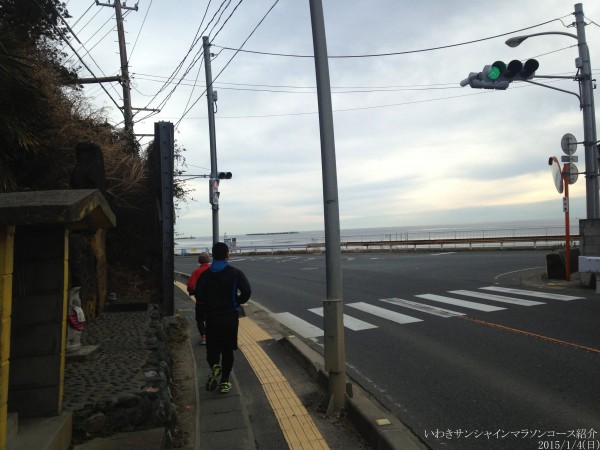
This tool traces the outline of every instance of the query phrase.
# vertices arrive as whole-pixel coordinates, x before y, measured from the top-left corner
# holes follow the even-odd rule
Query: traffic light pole
[[[509,38],[505,43],[511,47],[517,47],[525,40],[531,37],[546,35],[564,35],[576,39],[578,43],[579,56],[576,61],[578,75],[573,78],[578,81],[580,89],[580,95],[531,81],[538,66],[535,60],[528,60],[523,67],[525,75],[519,70],[510,70],[513,64],[521,65],[518,60],[512,61],[507,68],[502,61],[496,61],[493,65],[485,66],[483,71],[479,73],[470,72],[469,77],[459,83],[462,87],[469,85],[474,88],[493,89],[505,90],[512,81],[523,81],[568,93],[578,97],[583,115],[585,161],[586,165],[586,197],[587,219],[593,220],[600,219],[599,180],[600,155],[596,146],[597,142],[594,99],[593,93],[594,87],[589,49],[586,41],[584,16],[582,4],[578,2],[575,6],[575,26],[578,34],[556,31],[543,32]],[[531,61],[535,61],[535,67],[527,72],[527,64]],[[560,76],[551,77],[547,76],[543,77],[537,76],[537,78],[565,78]]]
[[[208,113],[209,125],[210,154],[211,162],[211,170],[209,182],[209,198],[212,209],[212,228],[213,244],[219,241],[219,216],[218,191],[215,193],[215,183],[218,187],[217,157],[216,148],[213,87],[209,38],[205,36],[203,38],[203,45],[207,94]]]
[[[329,401],[327,415],[338,414],[345,405],[346,397],[345,355],[344,339],[342,282],[339,215],[339,206],[332,107],[325,29],[322,4],[321,0],[310,0],[310,6],[318,100],[321,149],[324,205],[326,259],[326,279],[327,299],[323,302],[324,316],[324,337],[325,369],[329,375]]]

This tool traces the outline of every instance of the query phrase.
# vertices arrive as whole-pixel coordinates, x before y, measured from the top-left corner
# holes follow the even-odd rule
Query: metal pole
[[[596,136],[595,113],[593,90],[593,84],[591,64],[588,46],[586,42],[584,16],[582,5],[579,3],[575,5],[575,12],[579,54],[579,63],[577,66],[581,68],[582,79],[580,80],[582,99],[582,106],[584,130],[584,143],[586,167],[586,193],[587,219],[596,219],[600,218],[599,186],[598,181],[598,152],[596,148]]]
[[[219,219],[218,212],[219,208],[218,199],[218,190],[213,189],[218,185],[217,159],[216,148],[215,126],[214,111],[213,86],[211,67],[211,61],[209,37],[203,36],[203,44],[207,93],[208,116],[209,122],[210,155],[211,161],[211,172],[209,182],[209,199],[212,206],[212,226],[213,244],[219,241]]]
[[[321,0],[309,0],[310,6],[318,99],[323,185],[325,231],[327,299],[323,302],[324,310],[324,327],[325,367],[329,374],[329,391],[330,397],[327,411],[329,415],[339,413],[345,405],[346,398],[345,355],[344,343],[343,308],[339,212],[339,206],[332,107],[326,39],[322,4]]]
[[[565,267],[566,281],[570,281],[571,270],[570,257],[570,235],[569,196],[569,187],[570,171],[571,163],[567,163],[569,164],[564,164],[563,169],[564,198],[565,220],[565,245],[566,249],[565,256]]]

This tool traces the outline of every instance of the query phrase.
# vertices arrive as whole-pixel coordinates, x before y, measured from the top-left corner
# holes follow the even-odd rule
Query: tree
[[[41,85],[35,75],[35,68],[31,60],[23,50],[20,42],[15,35],[8,30],[0,28],[0,73],[0,119],[0,192],[10,190],[15,187],[15,180],[14,175],[10,169],[12,163],[18,156],[19,152],[33,150],[39,141],[36,131],[36,124],[44,109],[43,105],[45,98]]]

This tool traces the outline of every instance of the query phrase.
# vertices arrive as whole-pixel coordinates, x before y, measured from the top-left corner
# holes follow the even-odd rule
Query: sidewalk
[[[87,347],[97,347],[96,353],[81,360],[68,362],[66,369],[64,403],[66,411],[73,411],[74,450],[162,450],[166,448],[183,448],[187,450],[322,449],[364,450],[381,449],[423,450],[427,448],[404,425],[355,386],[344,413],[338,417],[327,417],[327,375],[323,370],[323,357],[286,330],[267,313],[251,302],[244,305],[232,378],[233,388],[228,394],[205,390],[205,384],[209,371],[195,322],[194,305],[181,282],[176,282],[174,293],[175,317],[161,318],[154,304],[146,310],[107,312],[86,327],[81,342]],[[176,414],[178,428],[166,429],[164,423],[172,423]],[[169,344],[166,335],[171,335]]]
[[[422,450],[428,448],[391,414],[371,401],[367,395],[354,388],[353,397],[349,399],[346,416],[335,418],[325,417],[327,397],[327,376],[323,369],[323,357],[293,336],[288,336],[287,332],[265,312],[251,302],[243,307],[244,313],[240,319],[239,346],[232,375],[233,389],[227,394],[206,391],[204,385],[209,372],[194,319],[194,303],[184,291],[186,286],[176,281],[175,294],[175,310],[190,323],[189,332],[191,352],[196,370],[197,422],[189,446],[201,450],[247,450],[259,448],[278,449],[385,449]]]

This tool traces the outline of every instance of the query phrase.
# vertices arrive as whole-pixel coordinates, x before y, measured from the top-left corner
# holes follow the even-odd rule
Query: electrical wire
[[[446,85],[418,85],[399,87],[358,87],[351,90],[338,91],[336,87],[331,87],[333,94],[371,93],[378,92],[418,91],[457,89],[462,89],[454,83],[449,83]],[[251,88],[231,87],[223,86],[222,83],[215,87],[221,90],[230,90],[239,91],[260,92],[302,94],[308,94],[315,95],[317,87],[298,87],[295,89],[304,89],[301,91],[297,91],[278,89],[261,89]],[[190,83],[181,82],[180,84],[186,86],[198,87],[197,80],[193,82],[189,79]],[[136,77],[136,79],[153,82],[161,82],[160,80],[156,80],[140,77]],[[276,86],[263,86],[261,87],[278,87]]]
[[[75,38],[81,45],[79,49],[83,48],[86,52],[83,57],[87,56],[93,61],[96,66],[100,71],[105,78],[106,74],[90,53],[92,49],[96,47],[108,34],[114,31],[114,26],[101,38],[98,41],[92,48],[88,50],[85,46],[85,44],[80,41],[74,31],[69,27],[68,29]],[[114,84],[111,84],[110,86],[120,100],[123,101],[122,93],[117,90]],[[113,17],[111,16],[101,27],[100,29],[104,27]],[[123,16],[125,18],[132,11],[128,10]]]
[[[278,4],[279,0],[275,0],[275,1],[262,18],[246,38],[240,47],[240,50],[260,26],[273,9]],[[233,55],[217,75],[213,79],[210,84],[213,84],[230,64],[239,52],[237,50]],[[176,129],[181,121],[189,112],[202,97],[206,91],[206,89],[191,106],[185,111],[181,117],[176,123],[175,127]]]
[[[198,29],[195,41],[193,45],[188,52],[187,57],[191,51],[191,50],[199,40],[199,35],[204,34],[210,25],[215,19],[223,7],[224,5],[225,8],[217,20],[216,25],[229,5],[232,0],[224,0],[216,11],[211,19],[206,26],[202,33],[199,32],[202,25],[202,22]],[[185,77],[198,62],[201,59],[202,55],[200,51],[198,51],[192,62],[188,66],[182,78]],[[181,81],[179,81],[173,88],[166,97],[162,100],[157,109],[161,109],[168,101],[174,93],[178,86],[180,85]],[[139,120],[144,120],[158,113],[155,111],[146,116]],[[171,84],[169,79],[159,91],[163,90],[169,84]],[[210,6],[210,1],[205,12],[205,17],[208,10],[208,6]],[[182,65],[183,61],[179,65],[177,73]],[[171,75],[170,79],[175,75],[175,71]],[[176,123],[175,129],[177,129],[177,125]],[[150,104],[153,100],[148,103]],[[227,5],[224,4],[227,3]]]
[[[328,58],[333,59],[364,58],[394,56],[426,52],[456,47],[485,41],[536,28],[557,21],[561,21],[562,18],[570,16],[571,14],[535,25],[520,29],[488,37],[452,44],[422,49],[384,53],[355,55],[329,55]],[[238,49],[230,47],[214,45],[214,47],[237,52],[242,52],[256,54],[271,56],[291,57],[298,58],[314,58],[314,55],[306,55],[290,54],[245,50],[242,49],[243,45]]]
[[[212,40],[214,40],[218,35],[231,18],[237,9],[241,4],[243,1],[244,0],[240,0],[231,13],[224,22],[219,29],[215,35],[213,35]],[[209,35],[210,37],[210,32]]]
[[[130,63],[132,55],[135,50],[138,40],[141,34],[141,32],[144,26],[149,12],[152,6],[153,0],[150,0],[150,3],[147,9],[145,14],[141,25],[133,45],[132,49],[129,54],[128,57],[128,64]]]
[[[221,20],[222,17],[225,12],[231,3],[231,0],[224,0],[219,8],[219,9],[215,15],[220,11],[222,6],[226,3],[227,3],[221,12],[218,18],[211,29],[208,33],[209,36],[214,30]]]
[[[483,90],[479,92],[430,99],[418,100],[380,105],[376,105],[352,108],[338,109],[333,110],[334,113],[348,112],[386,108],[403,106],[415,104],[426,103],[472,96],[499,93],[495,90]],[[314,115],[318,114],[318,111],[312,111],[310,112],[287,113],[277,114],[255,115],[233,116],[225,116],[219,115],[218,119],[241,119],[264,118]],[[525,84],[513,87],[512,89],[516,89],[533,88],[533,85],[525,83]],[[546,80],[547,84],[558,83],[565,80]],[[192,117],[187,120],[206,120],[206,117]]]
[[[177,66],[168,77],[167,80],[147,104],[144,108],[148,108],[150,105],[158,96],[162,92],[169,86],[181,69],[181,68],[194,48],[200,40],[202,26],[209,10],[212,0],[209,0],[201,22],[197,29],[196,33],[190,46],[187,52]],[[206,26],[207,28],[216,16],[216,12],[213,17]],[[156,113],[152,113],[140,120],[143,120],[150,117]],[[198,61],[195,58],[192,62],[192,67]],[[168,96],[170,98],[177,86],[175,87]],[[189,65],[188,67],[188,73],[191,68]],[[224,1],[219,8],[223,7]]]
[[[584,16],[590,23],[598,27],[600,27],[600,25],[594,21],[590,18],[586,16]]]
[[[38,2],[37,0],[32,0],[38,7],[42,12],[53,28],[57,31],[59,35],[69,46],[73,52],[75,52],[83,65],[90,72],[94,78],[98,78],[94,74],[92,70],[86,65],[82,58],[80,58],[78,54],[67,38],[61,30],[52,22],[50,18],[46,12]],[[120,107],[118,104],[110,94],[104,87],[100,82],[100,85],[105,92],[117,107],[120,111]]]

